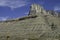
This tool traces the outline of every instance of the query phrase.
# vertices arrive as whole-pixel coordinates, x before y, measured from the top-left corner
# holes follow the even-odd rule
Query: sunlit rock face
[[[57,16],[58,17],[60,13],[57,12],[53,10],[47,10],[47,11],[40,5],[36,4],[32,4],[30,7],[31,10],[30,11],[28,15],[38,15],[38,16],[43,14],[44,15],[50,15]]]
[[[41,5],[36,4],[32,4],[30,7],[31,10],[30,11],[29,15],[37,15],[42,13],[43,7],[39,6]]]
[[[59,16],[59,12],[53,11],[54,10],[50,10],[46,12],[48,12],[48,14],[55,16],[59,17],[57,16]]]
[[[33,4],[30,6],[30,10],[28,16],[22,17],[24,18],[19,18],[5,21],[4,22],[0,22],[0,40],[60,40],[60,18],[51,14],[51,12],[47,11],[41,6],[37,4]]]

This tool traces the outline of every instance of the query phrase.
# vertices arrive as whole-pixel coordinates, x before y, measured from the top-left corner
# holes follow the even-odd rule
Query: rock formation
[[[57,12],[47,11],[41,6],[37,4],[33,4],[30,6],[30,10],[28,15],[22,18],[18,18],[10,20],[5,20],[7,21],[0,22],[0,40],[60,40],[60,18],[56,15],[59,15],[55,13]]]

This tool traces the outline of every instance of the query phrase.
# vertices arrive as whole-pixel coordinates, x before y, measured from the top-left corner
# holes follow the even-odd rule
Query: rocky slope
[[[47,11],[41,6],[37,4],[33,4],[30,6],[30,10],[28,16],[22,18],[18,18],[10,20],[4,21],[5,22],[0,22],[0,40],[60,40],[60,18],[58,16],[57,12],[52,11],[54,12],[51,11]]]

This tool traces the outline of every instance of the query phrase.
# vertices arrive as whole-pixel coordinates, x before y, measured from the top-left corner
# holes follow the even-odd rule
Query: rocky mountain
[[[2,22],[1,20],[0,25],[0,40],[60,40],[60,18],[58,17],[58,13],[53,11],[48,10],[50,11],[48,11],[44,9],[41,5],[36,4],[33,4],[30,6],[30,10],[28,15],[24,17],[20,18],[13,19],[4,21]]]

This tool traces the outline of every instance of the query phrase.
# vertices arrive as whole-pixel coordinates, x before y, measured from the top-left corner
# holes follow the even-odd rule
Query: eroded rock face
[[[51,15],[50,13],[45,10],[44,9],[44,8],[39,5],[35,4],[32,4],[31,7],[31,9],[27,17],[21,18],[19,18],[15,20],[9,20],[4,22],[0,22],[0,40],[60,40],[60,30],[59,32],[60,28],[60,18],[59,18],[56,16]]]

